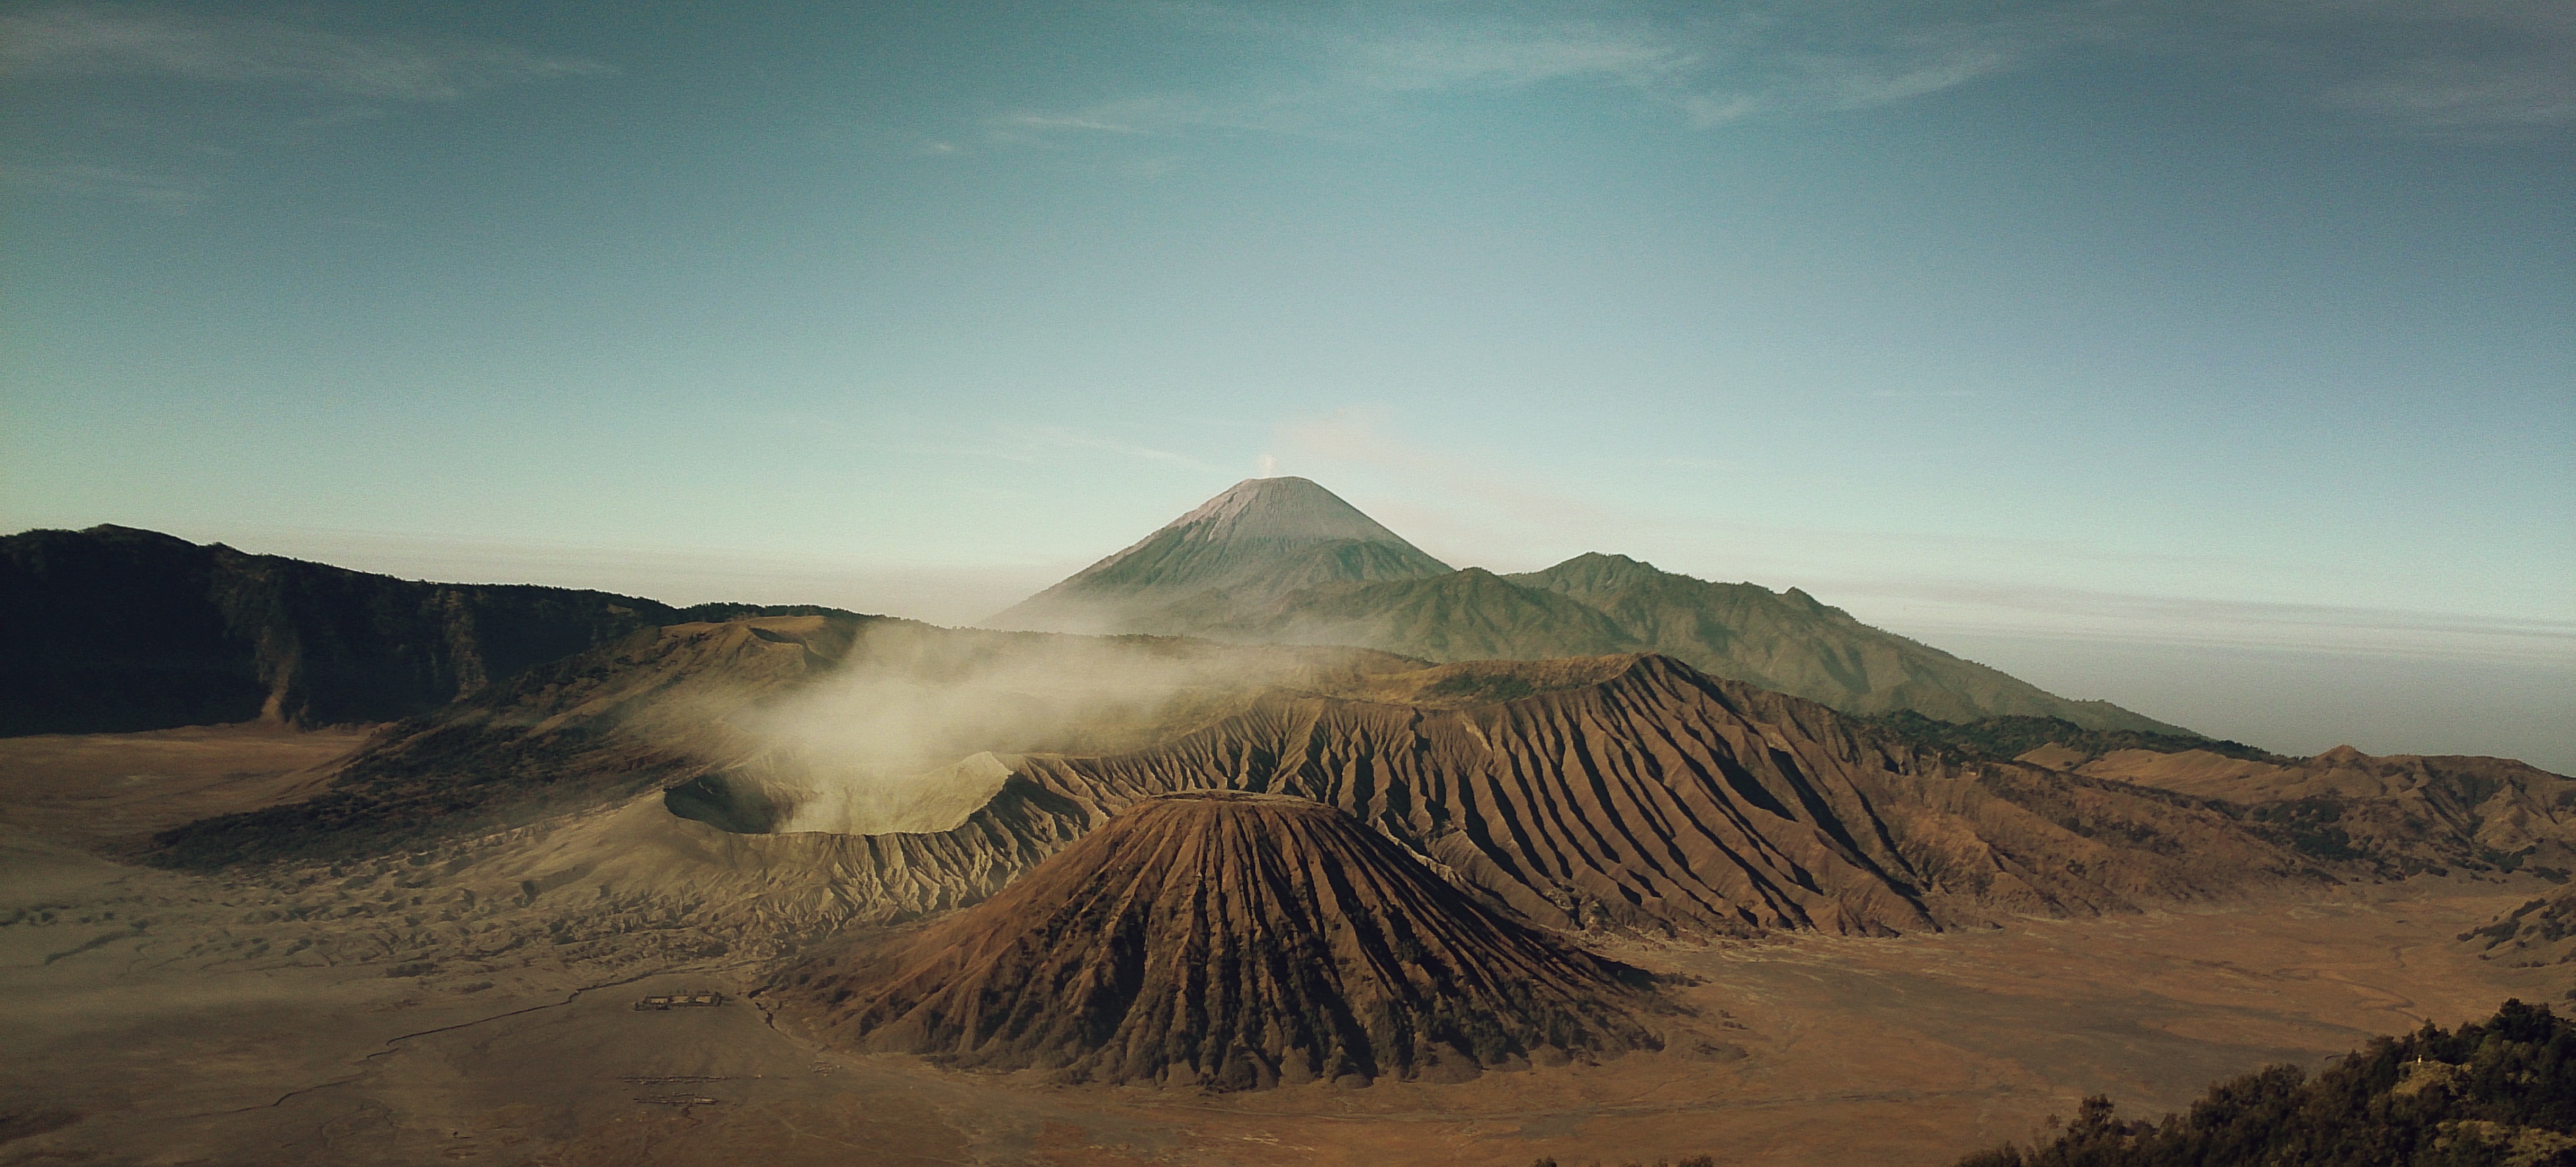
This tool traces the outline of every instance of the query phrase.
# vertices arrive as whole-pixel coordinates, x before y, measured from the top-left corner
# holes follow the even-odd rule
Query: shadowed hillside
[[[423,583],[187,541],[147,531],[103,525],[79,532],[41,530],[0,538],[0,612],[6,612],[7,668],[0,668],[0,734],[117,732],[262,719],[296,725],[380,722],[421,713],[483,690],[531,665],[581,652],[657,625],[738,614],[823,612],[829,609],[705,605],[685,611],[640,598],[547,587]]]

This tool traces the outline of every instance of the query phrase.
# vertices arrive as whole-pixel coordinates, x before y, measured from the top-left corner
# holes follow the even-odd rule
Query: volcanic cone
[[[1057,1070],[1070,1081],[1151,1082],[1234,1091],[1321,1079],[1360,1085],[1378,1076],[1459,1080],[1483,1070],[1658,1047],[1658,1035],[1638,1018],[1658,1007],[1641,972],[1572,948],[1508,919],[1443,882],[1401,848],[1334,808],[1298,798],[1221,792],[1171,796],[1140,802],[981,905],[873,949],[811,960],[787,975],[780,995],[829,1039],[873,1050],[928,1054],[963,1068]]]

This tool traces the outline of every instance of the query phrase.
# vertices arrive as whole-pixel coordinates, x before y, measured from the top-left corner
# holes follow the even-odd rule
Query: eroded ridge
[[[2211,896],[2266,878],[2318,878],[2308,864],[2205,807],[2116,783],[2075,781],[2033,766],[1963,762],[1916,749],[1806,701],[1704,676],[1669,658],[1646,656],[1605,660],[1602,680],[1508,700],[1443,708],[1314,695],[1275,695],[1246,713],[1158,747],[1105,757],[1030,756],[1021,771],[1035,785],[1095,814],[1151,794],[1205,786],[1291,793],[1340,807],[1534,921],[1553,926],[1709,933],[1795,928],[1866,934],[1932,927],[2009,913],[2088,914]]]

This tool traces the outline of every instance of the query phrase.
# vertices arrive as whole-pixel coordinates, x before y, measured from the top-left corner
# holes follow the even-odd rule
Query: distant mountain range
[[[1479,568],[1451,569],[1309,479],[1283,477],[1246,480],[1136,543],[987,621],[1007,629],[1198,636],[1231,641],[1362,646],[1438,662],[1484,659],[1536,659],[1641,652],[1667,654],[1708,672],[1866,716],[1911,711],[1954,723],[2004,715],[2057,718],[2088,729],[2187,735],[2191,732],[2104,702],[2062,698],[2002,672],[1860,622],[1796,588],[1779,593],[1751,583],[1716,583],[1672,573],[1624,556],[1589,553],[1541,571],[1501,576]]]

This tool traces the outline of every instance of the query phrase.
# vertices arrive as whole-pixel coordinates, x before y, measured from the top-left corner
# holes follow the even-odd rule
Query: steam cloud
[[[865,632],[836,674],[791,696],[734,714],[729,720],[760,743],[757,753],[735,772],[735,782],[753,781],[770,801],[792,807],[779,830],[870,834],[951,830],[999,791],[1018,753],[1038,751],[1085,753],[1130,748],[1154,734],[1205,716],[1229,698],[1292,670],[1297,658],[1272,651],[1140,638],[1099,638],[1029,633],[963,632],[895,626]]]

